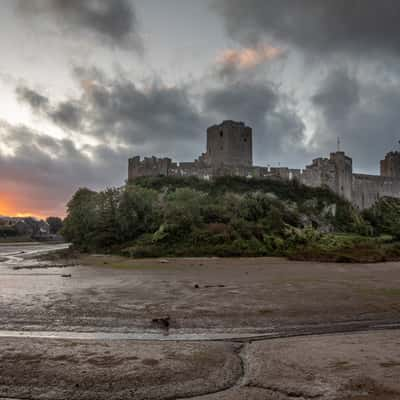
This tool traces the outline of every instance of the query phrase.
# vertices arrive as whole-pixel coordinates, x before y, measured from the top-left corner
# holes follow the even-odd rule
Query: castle
[[[194,176],[204,179],[209,179],[219,176],[241,176],[251,178],[269,178],[290,180],[295,179],[304,184],[311,187],[318,187],[327,186],[334,192],[353,203],[357,208],[364,209],[369,207],[382,197],[400,197],[400,152],[389,152],[381,163],[381,172],[379,176],[353,173],[352,159],[341,151],[331,153],[329,158],[317,158],[303,170],[284,167],[277,168],[257,166],[253,166],[253,146],[252,129],[241,122],[225,121],[221,124],[210,127],[207,131],[207,150],[197,159],[192,162],[183,162],[177,163],[168,158],[160,158],[152,157],[141,160],[140,155],[129,160],[128,177],[128,182],[133,182],[136,178],[144,176]]]

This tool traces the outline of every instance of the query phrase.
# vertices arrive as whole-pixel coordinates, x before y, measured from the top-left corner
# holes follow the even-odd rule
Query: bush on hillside
[[[314,189],[303,186],[298,183],[263,179],[250,179],[231,177],[223,177],[210,182],[194,178],[140,178],[135,183],[120,189],[108,189],[99,193],[80,188],[68,204],[68,213],[63,230],[64,237],[82,250],[121,251],[134,256],[157,255],[283,255],[294,249],[318,240],[322,232],[358,233],[368,229],[363,217],[347,202],[326,189]]]

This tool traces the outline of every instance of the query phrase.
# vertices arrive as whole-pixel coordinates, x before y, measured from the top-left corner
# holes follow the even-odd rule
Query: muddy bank
[[[0,339],[0,396],[6,397],[30,399],[91,399],[95,400],[106,399],[169,399],[217,392],[233,386],[242,375],[241,361],[237,354],[239,350],[238,345],[212,343],[174,344],[118,342],[53,341],[35,340]]]
[[[80,266],[61,268],[26,270],[12,270],[16,265],[0,268],[0,330],[14,329],[96,331],[132,332],[138,329],[145,330],[158,329],[151,321],[169,317],[169,328],[175,330],[215,330],[224,331],[234,328],[247,332],[255,328],[262,330],[294,325],[354,321],[400,320],[400,263],[364,265],[292,262],[282,259],[199,259],[133,260],[115,257],[96,256],[79,259]]]
[[[0,339],[0,398],[29,399],[174,399],[199,398],[211,400],[238,399],[287,400],[291,398],[333,400],[392,400],[400,398],[397,378],[400,374],[399,330],[373,332],[389,327],[394,329],[400,327],[400,263],[366,265],[293,262],[277,258],[208,259],[204,258],[135,260],[98,255],[79,258],[75,267],[55,265],[63,262],[57,255],[50,261],[51,269],[25,268],[34,262],[41,263],[36,254],[28,259],[25,252],[38,250],[15,248],[2,253],[7,260],[0,264],[0,331],[5,334]],[[328,335],[274,340],[263,340],[278,335],[306,335],[310,333],[324,333]],[[19,337],[18,331],[31,331],[44,335],[40,338]],[[356,330],[370,331],[362,334],[329,335],[333,332],[347,332]],[[265,338],[252,337],[260,332],[266,334]],[[143,333],[154,334],[143,341]],[[127,334],[139,334],[129,340]],[[154,338],[167,340],[155,343]]]
[[[398,379],[400,368],[399,331],[353,334],[274,340],[242,344],[204,342],[184,343],[130,342],[37,340],[27,339],[0,339],[0,396],[25,399],[84,399],[88,400],[117,399],[179,399],[192,398],[208,400],[258,400],[317,399],[326,400],[397,400],[400,396],[400,385]]]

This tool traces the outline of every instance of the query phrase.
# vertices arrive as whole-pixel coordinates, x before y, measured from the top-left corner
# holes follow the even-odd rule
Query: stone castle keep
[[[146,176],[194,176],[204,179],[209,179],[219,176],[241,176],[251,178],[267,178],[291,180],[296,179],[307,186],[314,187],[326,186],[339,195],[353,203],[356,207],[363,209],[369,207],[382,197],[400,197],[400,152],[389,152],[381,163],[381,172],[379,176],[353,173],[352,159],[341,151],[331,153],[329,158],[317,158],[303,170],[284,167],[277,168],[253,166],[253,152],[252,129],[241,122],[225,121],[221,124],[210,127],[207,131],[207,150],[197,159],[192,162],[183,162],[177,163],[168,158],[160,158],[152,157],[141,160],[140,155],[129,160],[128,177],[128,182],[133,182],[136,178]]]

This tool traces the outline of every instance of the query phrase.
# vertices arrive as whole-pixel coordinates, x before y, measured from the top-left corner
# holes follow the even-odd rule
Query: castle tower
[[[338,151],[330,154],[330,160],[335,166],[336,177],[335,182],[336,187],[334,191],[339,195],[344,198],[350,201],[352,200],[352,190],[353,174],[352,159],[344,154],[342,151]]]
[[[385,159],[380,162],[380,175],[386,177],[396,178],[400,178],[400,152],[396,151],[392,152],[390,152],[386,155]]]
[[[207,163],[213,167],[230,166],[253,166],[252,134],[252,129],[248,127],[242,122],[228,121],[224,121],[222,124],[213,126],[207,129]]]

